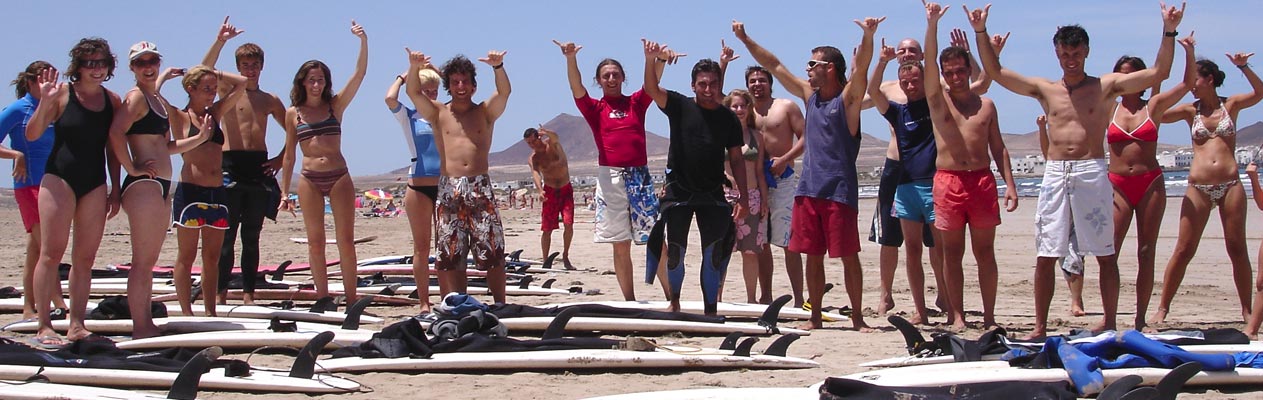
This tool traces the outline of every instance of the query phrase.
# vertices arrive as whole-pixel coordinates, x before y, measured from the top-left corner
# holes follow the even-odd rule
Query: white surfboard
[[[202,375],[199,385],[199,389],[207,390],[288,393],[347,393],[360,391],[361,387],[357,382],[328,375],[319,374],[309,379],[289,377],[287,371],[282,372],[256,369],[252,369],[249,377],[226,377],[224,369],[215,368]],[[169,389],[178,374],[174,372],[167,372],[109,369],[61,367],[43,367],[43,371],[37,366],[0,365],[0,379],[21,380],[33,375],[38,372],[49,379],[51,383],[75,385],[104,385],[124,387]]]
[[[571,294],[568,290],[557,288],[545,288],[537,286],[532,286],[525,289],[516,286],[508,285],[505,290],[506,296],[536,296],[567,295]],[[485,287],[466,286],[466,294],[475,295],[490,295],[490,290]],[[409,294],[416,290],[417,286],[401,286],[394,292],[402,294]],[[375,294],[385,287],[375,286],[364,288],[369,290],[360,290],[359,293],[364,294]],[[429,286],[428,288],[430,295],[440,295],[440,286]]]
[[[666,301],[593,301],[555,304],[537,306],[542,308],[567,306],[585,304],[597,304],[621,308],[661,311],[668,311],[670,303]],[[736,318],[759,318],[766,310],[768,305],[760,304],[732,303],[722,302],[717,305],[717,315]],[[785,320],[806,320],[810,318],[810,312],[800,309],[787,306],[780,310],[779,318]],[[681,301],[681,312],[700,314],[704,313],[704,304],[700,301]],[[840,314],[825,311],[822,315],[826,320],[831,319],[835,321],[848,321],[849,318]]]
[[[0,299],[0,312],[6,312],[10,313],[15,312],[23,312],[23,298],[19,297],[20,298],[6,298]],[[91,310],[98,305],[94,302],[89,302],[86,309]],[[69,298],[65,299],[65,300],[68,306],[69,304]]]
[[[871,361],[859,364],[860,367],[873,368],[888,368],[951,363],[955,362],[953,356],[919,357],[913,356],[895,357]],[[1193,353],[1202,354],[1231,354],[1241,352],[1263,352],[1263,342],[1255,341],[1250,344],[1238,345],[1185,345],[1180,348]],[[982,361],[995,361],[1000,360],[1001,355],[982,355]]]
[[[278,318],[285,321],[295,321],[334,324],[341,324],[348,316],[344,312],[329,311],[318,313],[298,308],[287,310],[277,308],[252,305],[217,305],[216,312],[220,317],[237,318],[265,319]],[[372,324],[384,322],[383,318],[367,315],[360,315],[359,323]],[[205,308],[195,305],[192,310],[195,316],[205,316]],[[168,313],[174,315],[179,313],[179,305],[168,304]]]
[[[938,364],[874,370],[843,376],[843,378],[854,379],[877,385],[888,386],[922,387],[1005,381],[1031,381],[1046,382],[1069,381],[1069,375],[1062,369],[1027,369],[1012,367],[1006,361],[981,361],[975,362]],[[1254,385],[1263,384],[1263,369],[1245,368],[1238,368],[1234,371],[1218,372],[1199,372],[1186,382],[1184,386],[1209,386],[1247,384]],[[1106,385],[1128,375],[1138,375],[1143,379],[1142,386],[1156,385],[1171,370],[1159,368],[1102,369]]]
[[[356,357],[321,359],[316,366],[317,371],[330,372],[371,372],[394,371],[422,372],[489,369],[499,370],[610,369],[651,369],[674,368],[695,370],[700,369],[788,369],[817,368],[819,364],[809,359],[764,355],[734,356],[730,350],[685,347],[663,346],[666,350],[644,352],[612,349],[594,350],[561,350],[514,352],[438,353],[428,359],[398,358],[391,359],[385,358],[367,359]]]
[[[354,244],[359,244],[363,243],[370,242],[377,239],[377,236],[367,236],[369,237],[355,238],[353,241]],[[303,237],[291,237],[290,240],[296,243],[302,244],[306,244],[309,242],[307,238]],[[337,244],[337,239],[328,239],[324,242],[327,244]]]
[[[273,332],[269,330],[237,330],[187,333],[116,342],[118,349],[135,351],[165,349],[175,347],[202,348],[213,346],[229,349],[251,350],[263,347],[282,347],[301,348],[306,345],[317,335],[325,331],[333,332],[336,336],[324,349],[331,350],[349,346],[356,346],[371,339],[375,331],[365,330],[347,330],[332,328],[313,330],[300,328],[297,332]]]
[[[209,317],[169,317],[167,318],[155,318],[154,322],[165,334],[238,330],[268,330],[270,324],[269,320],[245,318]],[[89,319],[85,321],[86,329],[95,333],[111,335],[124,335],[132,333],[133,327],[131,319],[113,320],[97,320]],[[38,327],[38,321],[21,321],[4,326],[3,330],[15,332],[35,332]],[[336,329],[338,326],[305,322],[296,322],[299,329],[319,331],[323,330]],[[65,320],[53,321],[53,329],[59,332],[65,332],[69,326],[69,321]]]
[[[98,400],[102,399],[121,400],[152,400],[167,399],[166,394],[149,393],[87,386],[32,382],[0,380],[0,398],[11,400],[43,400],[47,399],[82,400]]]
[[[655,319],[596,317],[575,316],[570,318],[565,325],[566,330],[572,332],[633,333],[652,333],[679,332],[691,334],[702,334],[725,335],[736,332],[745,335],[797,334],[801,336],[809,336],[811,331],[785,327],[777,327],[777,332],[754,323],[729,322],[720,323]],[[544,332],[553,322],[555,317],[515,317],[511,318],[498,318],[499,322],[505,326],[511,334],[521,331],[534,332]],[[429,328],[429,322],[422,322],[422,327]]]
[[[97,297],[127,294],[128,285],[125,283],[97,283],[93,282],[90,287],[90,295]],[[152,286],[152,294],[172,294],[176,293],[176,286],[167,282],[155,282]],[[60,286],[64,292],[69,292],[69,282],[63,281]]]
[[[644,392],[586,398],[586,400],[640,400],[644,399],[665,400],[769,400],[774,399],[799,400],[814,400],[819,398],[818,390],[809,387],[799,388],[765,388],[707,388]]]

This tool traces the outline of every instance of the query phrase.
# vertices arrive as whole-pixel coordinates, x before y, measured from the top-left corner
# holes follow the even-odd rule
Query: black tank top
[[[103,88],[102,93],[104,105],[102,111],[92,111],[83,106],[77,96],[73,83],[68,85],[69,97],[68,102],[60,118],[55,122],[54,127],[56,133],[51,154],[46,165],[46,172],[55,174],[67,181],[77,194],[82,195],[81,190],[89,190],[100,184],[104,184],[106,176],[105,165],[105,153],[109,129],[113,116],[113,108],[107,91]]]

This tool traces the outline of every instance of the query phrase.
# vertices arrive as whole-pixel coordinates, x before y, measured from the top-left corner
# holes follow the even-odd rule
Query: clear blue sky
[[[474,59],[493,49],[507,50],[506,65],[514,90],[505,113],[498,123],[492,151],[501,150],[520,140],[520,131],[562,113],[577,114],[566,83],[565,60],[551,40],[572,41],[585,46],[579,54],[580,68],[591,92],[600,93],[589,81],[596,63],[605,56],[622,60],[628,72],[627,94],[640,86],[643,61],[639,39],[646,36],[689,54],[682,65],[667,67],[664,87],[689,94],[689,65],[703,57],[716,58],[723,38],[744,57],[734,62],[728,90],[742,84],[737,72],[753,61],[729,31],[732,18],[746,22],[749,34],[798,72],[814,46],[828,44],[847,50],[858,44],[861,32],[850,20],[867,16],[889,16],[877,33],[891,44],[905,37],[923,38],[924,12],[919,0],[900,0],[880,2],[836,1],[759,2],[743,1],[646,1],[605,3],[570,1],[417,2],[413,1],[226,1],[210,2],[64,2],[55,7],[9,7],[7,21],[12,39],[0,42],[0,76],[6,83],[31,61],[42,58],[64,69],[70,47],[85,35],[107,38],[121,62],[115,77],[106,87],[122,94],[135,84],[125,60],[130,45],[143,39],[156,43],[164,56],[164,66],[190,67],[200,61],[225,15],[246,32],[226,45],[219,66],[233,71],[232,51],[243,42],[257,42],[268,54],[261,87],[288,102],[289,85],[298,65],[311,58],[324,60],[332,69],[335,88],[340,88],[353,70],[358,42],[348,30],[352,17],[364,26],[369,36],[370,59],[368,77],[344,117],[343,149],[353,175],[376,174],[407,165],[409,156],[399,129],[381,99],[392,79],[406,68],[405,46],[426,52],[440,62],[460,52]],[[1139,55],[1152,65],[1162,35],[1157,1],[1101,1],[1070,0],[1058,2],[995,1],[988,30],[994,33],[1013,32],[1002,58],[1005,65],[1023,74],[1057,78],[1060,74],[1051,46],[1051,35],[1058,25],[1080,23],[1093,37],[1088,71],[1097,74],[1108,72],[1121,54]],[[1180,36],[1196,29],[1199,56],[1213,59],[1228,72],[1221,94],[1229,95],[1249,90],[1244,78],[1225,60],[1224,52],[1263,50],[1251,28],[1263,14],[1263,1],[1190,1]],[[996,84],[989,95],[997,101],[1004,133],[1032,132],[1034,118],[1041,112],[1035,100],[1013,95]],[[939,41],[947,42],[947,27],[968,27],[959,2],[952,2]],[[1162,142],[1188,144],[1187,127],[1173,123],[1162,130]],[[490,67],[478,62],[481,88],[474,100],[484,100],[494,86]],[[864,131],[885,132],[885,122],[874,112],[864,113]],[[283,130],[274,124],[269,129],[269,148],[274,155],[283,145]],[[666,136],[666,118],[652,110],[646,128]],[[179,107],[188,99],[178,85],[168,84],[163,94]],[[1263,120],[1263,107],[1241,112],[1240,126]],[[0,175],[8,177],[11,163],[0,161]],[[1263,69],[1262,53],[1252,61]],[[10,179],[0,179],[0,186],[11,186]],[[1183,73],[1179,61],[1172,76]]]

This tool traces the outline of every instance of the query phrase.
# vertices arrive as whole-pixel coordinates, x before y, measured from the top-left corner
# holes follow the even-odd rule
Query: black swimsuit
[[[55,133],[53,147],[46,165],[45,173],[57,176],[67,183],[75,194],[76,199],[81,198],[106,182],[105,153],[109,130],[113,117],[113,106],[107,91],[103,87],[104,106],[101,111],[92,111],[81,105],[72,82],[69,86],[69,100],[61,116],[54,124]]]
[[[169,130],[169,122],[166,115],[157,113],[151,105],[145,116],[133,123],[125,135],[166,135]]]

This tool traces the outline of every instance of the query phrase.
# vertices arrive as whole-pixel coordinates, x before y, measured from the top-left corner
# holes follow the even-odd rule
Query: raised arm
[[[351,22],[351,32],[360,39],[360,46],[357,61],[356,68],[352,76],[348,79],[344,88],[335,94],[332,102],[333,109],[339,119],[342,119],[342,115],[346,108],[351,102],[355,96],[366,74],[368,63],[368,38],[363,28],[353,20]]]
[[[1160,91],[1160,84],[1155,84],[1148,105],[1150,116],[1156,121],[1160,122],[1166,119],[1167,112],[1184,97],[1195,84],[1197,77],[1197,68],[1195,56],[1195,40],[1192,32],[1187,36],[1177,42],[1183,47],[1185,54],[1185,68],[1183,79],[1167,91]]]
[[[1234,112],[1233,118],[1242,110],[1258,103],[1263,97],[1263,82],[1260,78],[1252,69],[1247,59],[1255,53],[1237,53],[1235,54],[1226,54],[1232,64],[1240,69],[1251,86],[1252,91],[1248,93],[1244,93],[1231,96],[1228,100],[1228,108]]]
[[[1156,62],[1155,68],[1149,68],[1128,74],[1122,74],[1114,73],[1102,78],[1102,85],[1108,84],[1108,97],[1112,98],[1125,93],[1134,93],[1151,87],[1165,79],[1169,76],[1174,52],[1176,29],[1182,19],[1184,8],[1166,7],[1164,3],[1162,7],[1163,19],[1163,34]]]
[[[395,80],[393,80],[386,93],[384,100],[389,110],[397,110],[401,105],[398,100],[399,92],[406,80],[405,75],[408,73],[405,69],[405,72],[397,75]]]
[[[441,106],[441,104],[425,95],[421,92],[419,72],[421,68],[428,68],[430,65],[430,57],[420,52],[404,48],[409,57],[409,68],[407,73],[405,73],[406,87],[406,92],[419,113],[426,121],[437,122],[438,111]]]
[[[213,104],[210,111],[217,119],[221,119],[226,112],[230,110],[246,94],[247,78],[238,74],[218,70],[216,72],[219,76],[220,87],[227,87],[226,94],[220,96],[220,99]]]
[[[747,34],[743,23],[733,20],[732,27],[734,34],[745,46],[755,61],[771,73],[791,95],[806,101],[813,91],[807,80],[795,76],[777,57],[750,38]]]
[[[976,34],[976,42],[978,49],[979,60],[983,67],[984,72],[992,79],[1007,89],[1017,94],[1032,97],[1038,97],[1038,80],[1028,77],[1001,66],[998,53],[991,44],[992,37],[988,35],[986,24],[991,5],[989,4],[984,8],[970,11],[968,7],[964,7],[970,22]]]
[[[867,91],[868,81],[868,72],[873,54],[873,39],[879,24],[884,21],[886,17],[875,18],[869,16],[863,20],[853,21],[863,29],[863,36],[859,47],[854,59],[852,67],[853,72],[842,93],[844,104],[848,105],[845,110],[849,128],[853,136],[859,136],[861,103]]]
[[[871,104],[881,114],[885,114],[889,108],[889,101],[882,89],[881,84],[884,73],[889,62],[895,58],[895,49],[885,44],[885,38],[881,39],[881,48],[876,66],[873,69],[872,75],[867,86],[868,96],[868,100]]]
[[[493,50],[488,52],[487,56],[478,60],[492,66],[495,79],[495,90],[486,101],[486,117],[489,123],[497,120],[503,113],[507,105],[507,102],[512,90],[510,82],[504,67],[504,57],[507,52]]]
[[[719,59],[720,70],[719,79],[719,87],[723,93],[724,82],[728,65],[730,62],[740,58],[740,55],[736,55],[734,51],[731,47],[727,46],[725,41],[721,38],[721,53]]]
[[[939,49],[937,36],[938,28],[938,23],[943,15],[947,12],[947,9],[936,3],[924,3],[925,7],[927,23],[925,36],[923,44],[923,55],[925,62],[923,66],[923,80],[927,101],[934,123],[945,123],[939,119],[945,115],[944,85],[941,78],[938,60]]]
[[[211,68],[215,68],[218,59],[226,42],[245,32],[237,28],[229,23],[229,16],[226,16],[218,31],[215,39],[202,60],[201,64]],[[228,89],[223,87],[221,82],[220,91]]]
[[[661,75],[657,71],[659,63],[665,64],[668,60],[662,56],[667,48],[663,45],[646,39],[642,39],[642,44],[645,58],[644,73],[644,92],[651,97],[659,108],[665,108],[668,97],[666,90],[660,86],[660,81]]]
[[[583,46],[574,44],[573,42],[567,42],[563,43],[553,39],[554,44],[558,45],[563,55],[566,59],[567,67],[567,75],[569,84],[573,97],[577,99],[589,95],[582,81],[582,77],[578,67],[577,57],[577,53]]]

